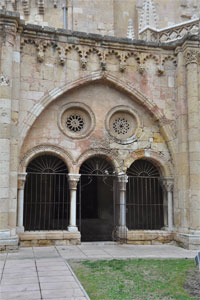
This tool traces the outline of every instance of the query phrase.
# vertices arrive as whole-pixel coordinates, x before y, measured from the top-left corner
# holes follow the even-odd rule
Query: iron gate
[[[27,175],[25,187],[24,210],[24,224],[25,230],[29,231],[42,230],[67,230],[68,223],[69,217],[69,190],[67,178],[67,174],[57,173],[33,173],[29,172]]]
[[[137,177],[129,176],[127,190],[127,225],[130,230],[160,230],[164,225],[164,213],[163,194],[162,187],[160,183],[160,179],[158,177],[142,176]]]

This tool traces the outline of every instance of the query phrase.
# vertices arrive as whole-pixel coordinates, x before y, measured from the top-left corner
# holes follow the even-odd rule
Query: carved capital
[[[67,176],[69,184],[69,188],[72,190],[76,190],[77,189],[77,185],[79,181],[81,175],[79,174],[68,174]]]
[[[194,49],[189,49],[187,50],[186,50],[184,54],[185,62],[186,65],[191,64],[197,64],[199,59],[200,53],[198,50]]]
[[[24,189],[25,181],[26,181],[26,177],[27,173],[18,173],[18,189]]]
[[[0,76],[0,86],[9,86],[10,85],[10,81],[8,77],[7,77],[2,74]]]
[[[118,175],[117,179],[119,187],[119,190],[122,191],[126,191],[126,185],[128,181],[128,176],[125,174],[121,174],[123,175]]]
[[[172,192],[174,187],[174,179],[172,178],[163,178],[162,181],[162,183],[167,192]]]

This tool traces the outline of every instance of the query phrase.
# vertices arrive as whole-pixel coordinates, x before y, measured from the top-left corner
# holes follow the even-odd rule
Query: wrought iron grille
[[[127,190],[127,228],[134,230],[160,230],[164,225],[164,215],[163,194],[162,187],[160,183],[159,176],[159,172],[156,167],[149,162],[144,160],[138,160],[133,164],[127,172],[129,177],[128,181]]]
[[[24,210],[24,224],[25,230],[66,230],[67,228],[69,217],[69,190],[67,178],[67,169],[64,163],[56,157],[48,155],[46,156],[42,156],[35,159],[30,163],[27,169],[27,175],[25,187]]]

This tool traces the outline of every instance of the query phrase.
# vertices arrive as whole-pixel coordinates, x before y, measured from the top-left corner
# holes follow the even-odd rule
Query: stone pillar
[[[177,89],[176,110],[176,121],[177,143],[177,150],[175,162],[176,175],[175,179],[176,193],[174,196],[174,224],[177,229],[182,232],[187,232],[189,225],[189,182],[190,178],[189,173],[189,160],[188,149],[189,151],[188,142],[188,120],[187,101],[186,78],[186,73],[184,57],[183,49],[179,46],[176,50],[177,56],[176,84]]]
[[[76,206],[77,200],[76,202],[77,194],[77,185],[79,181],[81,175],[77,174],[68,174],[68,180],[70,192],[70,218],[69,222],[68,231],[73,232],[77,232],[78,230],[76,223]]]
[[[16,28],[14,22],[14,20],[7,23],[8,20],[4,20],[4,25],[0,24],[0,33],[2,41],[1,44],[1,51],[0,56],[1,60],[0,69],[0,130],[0,193],[0,231],[9,228],[8,220],[10,192],[10,155],[11,133],[11,116],[12,94],[12,70],[13,50],[15,42],[16,32]]]
[[[73,0],[68,0],[67,3],[67,29],[69,30],[73,30]]]
[[[200,56],[200,51],[198,50],[199,44],[197,46],[195,42],[192,49],[190,44],[188,49],[186,44],[185,57],[185,61],[187,73],[187,93],[188,115],[188,134],[189,156],[189,165],[190,169],[189,184],[189,189],[190,193],[189,198],[189,210],[190,214],[189,227],[190,230],[200,230],[200,162],[200,149],[199,145],[200,137],[200,124],[199,115],[200,111],[199,106],[198,67],[198,60]],[[200,245],[200,238],[199,243]]]
[[[17,233],[21,233],[24,232],[23,220],[24,204],[24,189],[26,177],[27,173],[19,173],[18,176],[18,206],[17,223]]]
[[[117,188],[119,195],[119,203],[116,204],[119,205],[119,219],[117,229],[117,237],[120,238],[126,238],[127,233],[126,220],[126,185],[128,181],[128,176],[124,174],[123,175],[119,175],[117,178],[118,190]]]
[[[163,180],[163,184],[167,192],[167,196],[168,210],[168,230],[171,231],[173,230],[173,196],[174,180],[171,178],[164,178]]]

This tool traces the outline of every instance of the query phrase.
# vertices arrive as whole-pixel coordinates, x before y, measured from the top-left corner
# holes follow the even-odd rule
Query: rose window
[[[112,126],[115,133],[119,134],[119,135],[123,134],[123,135],[127,134],[130,129],[130,125],[127,119],[123,117],[118,117],[120,118],[115,119]]]
[[[75,114],[71,115],[67,118],[66,125],[69,130],[73,132],[80,132],[84,127],[84,119],[78,114]]]

